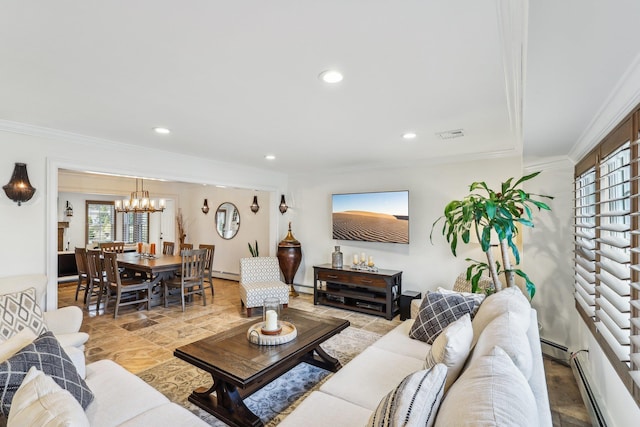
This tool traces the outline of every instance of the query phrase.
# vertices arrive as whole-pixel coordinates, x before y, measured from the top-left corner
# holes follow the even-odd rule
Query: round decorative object
[[[277,256],[280,268],[283,273],[286,284],[290,285],[290,295],[293,296],[299,296],[298,295],[293,286],[293,280],[302,259],[301,246],[300,242],[293,236],[291,229],[291,222],[289,222],[289,228],[287,236],[278,244]]]
[[[264,335],[278,335],[282,332],[282,328],[281,326],[276,329],[272,330],[265,329],[263,326],[260,331]]]
[[[276,335],[267,335],[262,332],[262,328],[265,326],[263,322],[259,322],[252,325],[247,332],[247,339],[252,343],[260,345],[280,345],[291,341],[297,337],[297,330],[295,326],[289,322],[285,321],[281,321],[281,332]]]

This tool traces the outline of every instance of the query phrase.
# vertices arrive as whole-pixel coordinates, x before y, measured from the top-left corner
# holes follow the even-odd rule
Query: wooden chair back
[[[163,244],[163,252],[161,252],[165,255],[172,255],[174,254],[175,244],[174,242],[164,241]]]
[[[105,243],[100,243],[100,247],[101,251],[105,252],[109,252],[124,253],[124,242],[103,242]]]
[[[121,282],[117,260],[117,252],[104,252],[103,266],[104,268],[107,283],[112,286],[120,286]]]
[[[102,252],[99,250],[86,250],[87,258],[87,273],[90,279],[90,281],[94,283],[94,285],[103,283],[103,267]]]
[[[75,258],[77,269],[79,275],[87,275],[87,253],[86,248],[76,247],[75,250]]]
[[[201,244],[199,244],[199,249],[203,249],[206,250],[206,254],[205,269],[211,271],[214,257],[215,249],[215,245]]]
[[[183,283],[190,282],[190,283],[199,282],[201,285],[204,278],[205,263],[206,257],[206,250],[202,249],[195,250],[183,250],[181,253],[182,261],[181,272],[181,276]]]
[[[181,255],[184,250],[193,250],[193,244],[187,243],[181,243],[179,246],[179,251]]]

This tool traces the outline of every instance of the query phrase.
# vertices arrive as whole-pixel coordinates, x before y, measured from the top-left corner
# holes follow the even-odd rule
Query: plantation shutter
[[[595,168],[593,167],[575,179],[575,203],[574,207],[575,213],[575,263],[574,267],[575,287],[575,299],[589,317],[595,317],[595,302],[596,260],[595,247],[596,203],[596,186],[595,181],[596,175]]]
[[[149,213],[131,213],[123,213],[122,230],[123,241],[126,243],[149,242],[148,230],[149,230]]]
[[[634,395],[640,396],[640,197],[639,199],[640,191],[640,149],[639,145],[640,141],[640,130],[637,125],[640,119],[640,114],[636,113],[636,129],[635,140],[631,147],[631,156],[632,160],[631,165],[632,178],[631,189],[631,223],[632,227],[631,240],[632,245],[631,254],[631,260],[632,264],[631,269],[630,304],[630,320],[631,324],[630,339],[631,343],[630,354],[631,361],[630,366],[630,373],[635,386]]]
[[[631,219],[630,141],[626,141],[621,146],[601,160],[599,168],[598,189],[598,198],[596,212],[596,319],[596,327],[620,361],[630,362],[630,289]]]

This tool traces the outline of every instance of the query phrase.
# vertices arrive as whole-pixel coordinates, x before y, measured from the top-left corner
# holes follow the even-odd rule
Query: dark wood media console
[[[388,270],[381,270],[375,272],[356,270],[346,267],[340,269],[332,268],[330,263],[317,266],[314,266],[314,304],[318,304],[348,309],[354,311],[381,316],[390,320],[400,312],[400,304],[402,271]]]

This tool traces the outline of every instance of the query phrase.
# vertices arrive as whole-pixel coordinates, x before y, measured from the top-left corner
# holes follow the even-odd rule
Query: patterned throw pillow
[[[443,364],[438,364],[432,368],[416,372],[404,378],[400,384],[383,398],[369,420],[367,427],[386,427],[393,426],[416,427],[429,427],[433,425],[443,396],[447,370]]]
[[[34,287],[27,290],[10,294],[0,295],[0,343],[5,341],[25,328],[29,328],[38,336],[47,331],[43,316],[43,312],[36,302],[36,292]]]
[[[52,378],[60,386],[71,393],[84,409],[90,404],[94,397],[84,380],[79,375],[72,362],[51,332],[46,332],[6,361],[0,364],[0,412],[4,417],[8,415],[14,395],[21,385],[30,368],[34,366]]]
[[[409,334],[410,338],[417,339],[432,344],[439,334],[451,323],[457,320],[467,314],[472,314],[475,307],[475,302],[473,298],[468,297],[458,294],[445,294],[428,292],[423,300],[417,317],[412,326]]]

